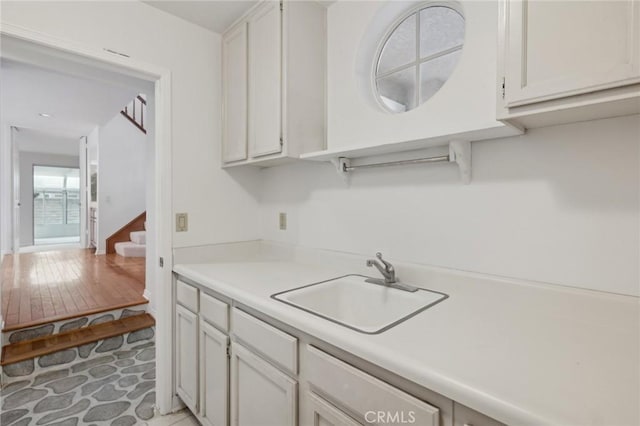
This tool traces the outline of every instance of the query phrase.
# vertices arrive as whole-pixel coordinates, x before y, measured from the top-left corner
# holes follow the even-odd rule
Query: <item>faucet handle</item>
[[[393,271],[394,269],[392,264],[384,260],[381,252],[377,252],[376,255],[377,259],[383,264],[384,264],[386,270],[389,271]]]

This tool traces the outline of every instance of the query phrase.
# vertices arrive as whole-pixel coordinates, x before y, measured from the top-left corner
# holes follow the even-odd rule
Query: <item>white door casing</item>
[[[102,49],[79,44],[8,23],[2,22],[0,26],[0,35],[17,39],[29,43],[37,49],[54,52],[53,54],[77,62],[151,82],[155,85],[155,97],[156,105],[154,125],[155,143],[156,148],[154,158],[155,167],[154,182],[155,203],[146,210],[152,210],[157,220],[153,228],[147,229],[147,233],[154,233],[158,258],[163,258],[163,267],[159,261],[154,262],[154,270],[146,270],[147,280],[153,276],[157,289],[155,296],[157,310],[161,312],[172,312],[173,307],[172,280],[172,246],[173,228],[172,211],[171,154],[172,150],[171,71],[161,66],[112,54]],[[173,362],[174,355],[172,341],[173,315],[161,315],[156,318],[156,364],[157,368],[156,387],[156,405],[161,414],[169,413],[180,406],[179,401],[174,397]]]

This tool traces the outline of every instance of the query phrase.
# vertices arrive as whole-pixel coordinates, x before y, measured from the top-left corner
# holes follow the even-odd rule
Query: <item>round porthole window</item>
[[[388,111],[396,113],[409,111],[424,103],[441,88],[453,72],[461,53],[464,41],[465,23],[463,15],[451,6],[432,4],[421,7],[402,19],[388,34],[378,54],[374,72],[376,96],[380,104]]]

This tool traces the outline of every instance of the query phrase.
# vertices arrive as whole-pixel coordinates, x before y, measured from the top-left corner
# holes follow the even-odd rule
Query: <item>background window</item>
[[[395,112],[403,112],[408,111],[424,103],[441,88],[452,73],[458,61],[464,41],[465,25],[463,16],[455,9],[445,6],[426,6],[409,15],[396,26],[386,40],[377,59],[375,74],[375,83],[378,98],[388,111]]]

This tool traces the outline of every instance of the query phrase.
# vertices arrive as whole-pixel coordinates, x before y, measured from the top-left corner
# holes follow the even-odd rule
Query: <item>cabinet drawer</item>
[[[233,334],[245,343],[253,347],[287,371],[297,374],[297,339],[254,317],[235,308],[232,308],[232,326]]]
[[[200,294],[200,316],[206,321],[218,327],[223,330],[228,331],[228,304],[217,299],[202,292]]]
[[[188,309],[195,313],[199,312],[198,311],[198,289],[179,280],[178,279],[176,287],[176,294],[177,302]]]
[[[454,403],[454,426],[503,426],[505,425],[495,420],[458,403]]]
[[[307,346],[307,352],[305,360],[308,366],[308,380],[312,386],[323,394],[329,397],[337,404],[356,415],[366,423],[383,419],[385,425],[400,424],[409,422],[424,426],[439,426],[439,409],[408,394],[311,346]]]

